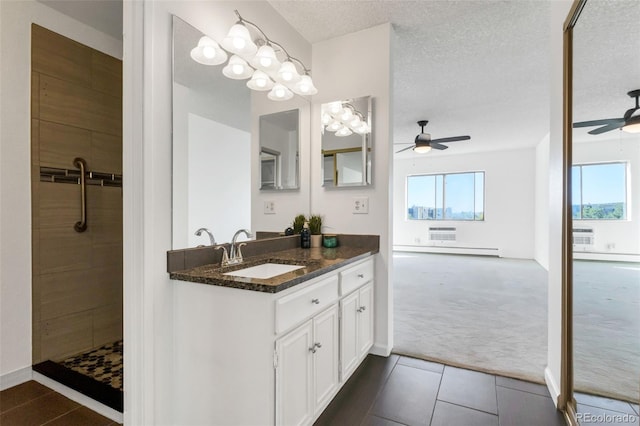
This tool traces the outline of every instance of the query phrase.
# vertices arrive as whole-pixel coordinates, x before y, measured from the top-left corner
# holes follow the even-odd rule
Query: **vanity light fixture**
[[[219,65],[223,63],[227,60],[227,53],[221,49],[217,42],[207,36],[204,36],[199,39],[197,46],[192,49],[190,54],[193,60],[205,65]]]
[[[314,95],[318,93],[309,74],[310,70],[298,59],[290,55],[283,46],[268,38],[264,32],[255,24],[242,18],[239,12],[235,10],[238,20],[230,29],[219,45],[212,39],[206,36],[202,37],[195,48],[191,52],[191,57],[196,61],[205,65],[218,65],[224,63],[227,59],[227,52],[232,54],[227,64],[222,71],[226,77],[239,80],[252,78],[246,83],[251,90],[264,91],[270,90],[267,98],[278,101],[291,99],[294,93],[305,96]],[[257,35],[253,37],[250,29]],[[282,61],[277,57],[281,53]]]
[[[332,132],[336,132],[336,136],[347,136],[353,133],[357,133],[362,135],[370,133],[370,128],[364,115],[359,111],[355,107],[350,101],[337,101],[322,105],[322,123],[325,129]]]

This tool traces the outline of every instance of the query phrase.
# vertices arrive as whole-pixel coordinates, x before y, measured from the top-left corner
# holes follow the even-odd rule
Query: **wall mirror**
[[[569,309],[572,335],[570,359],[570,379],[579,405],[570,407],[578,417],[596,412],[582,404],[581,394],[591,394],[594,402],[601,398],[615,399],[618,407],[629,407],[628,402],[637,402],[640,397],[640,312],[640,269],[637,262],[640,257],[639,223],[640,219],[640,134],[629,125],[640,119],[640,110],[633,111],[637,104],[634,95],[640,95],[640,4],[636,1],[602,2],[589,0],[577,2],[572,26],[567,30],[572,32],[571,56],[567,60],[573,65],[566,90],[570,90],[571,127],[566,128],[569,158],[570,235],[572,241],[567,277],[572,303]]]
[[[208,228],[218,242],[230,241],[234,231],[241,228],[251,228],[251,172],[250,168],[251,132],[250,112],[251,108],[251,95],[244,82],[225,78],[218,68],[199,64],[191,59],[190,52],[203,34],[198,30],[174,15],[173,20],[173,133],[172,244],[174,249],[210,244],[206,235],[195,236],[196,229]]]
[[[287,190],[299,188],[299,109],[294,109],[260,116],[259,127],[260,155],[260,190]]]
[[[321,108],[322,134],[322,185],[327,188],[338,187],[349,187],[366,186],[371,184],[372,144],[372,125],[371,121],[372,113],[372,101],[370,96],[353,99],[341,100],[323,104]]]
[[[203,65],[191,59],[191,52],[204,34],[182,19],[173,16],[173,77],[172,228],[172,249],[178,249],[210,244],[207,234],[194,235],[199,228],[208,228],[218,243],[230,242],[236,230],[246,228],[253,232],[281,230],[288,220],[300,211],[306,210],[309,203],[308,180],[308,162],[300,161],[298,140],[305,134],[309,136],[310,122],[310,104],[308,99],[298,95],[287,101],[274,101],[267,98],[266,92],[254,92],[247,87],[247,80],[235,80],[225,77],[220,66]],[[263,205],[265,201],[276,202],[276,214],[265,215]]]

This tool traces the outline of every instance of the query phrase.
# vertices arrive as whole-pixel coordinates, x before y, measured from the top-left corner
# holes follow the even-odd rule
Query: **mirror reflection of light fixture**
[[[218,65],[224,63],[227,59],[227,51],[233,54],[222,71],[225,76],[232,79],[243,79],[252,78],[246,84],[251,90],[264,91],[270,90],[267,98],[278,101],[291,99],[294,93],[304,96],[318,94],[311,78],[309,69],[298,59],[290,55],[283,46],[268,38],[264,32],[255,24],[242,18],[237,10],[234,10],[239,20],[229,30],[226,37],[218,44],[212,39],[206,36],[202,37],[191,53],[193,60],[205,65]],[[279,61],[278,53],[282,54],[283,60]],[[250,29],[257,35],[253,38]]]
[[[343,137],[351,135],[353,133],[348,127],[344,126],[337,131],[335,132],[336,136]]]
[[[293,93],[285,86],[277,82],[267,96],[270,99],[275,101],[288,100],[293,97]]]
[[[622,130],[628,133],[633,133],[631,134],[640,133],[640,115],[637,116],[629,118],[621,129]]]
[[[227,59],[227,53],[221,49],[217,42],[216,42],[207,36],[203,36],[198,40],[198,45],[191,50],[190,55],[195,61],[205,65],[218,65],[224,63]]]
[[[364,115],[359,111],[348,101],[337,101],[322,105],[322,123],[325,129],[332,132],[336,132],[336,136],[347,136],[353,133],[363,134],[368,134],[371,130]],[[341,134],[337,133],[342,130]]]

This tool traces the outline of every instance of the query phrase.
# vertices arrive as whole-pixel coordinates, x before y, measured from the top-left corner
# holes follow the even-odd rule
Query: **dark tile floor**
[[[387,358],[369,355],[317,421],[315,425],[366,425],[377,426],[422,425],[479,426],[484,425],[507,426],[544,426],[565,425],[563,415],[556,410],[545,385],[537,384],[395,355]],[[629,403],[584,395],[576,395],[581,413],[590,413],[595,416],[608,409],[610,415],[628,412],[631,416],[635,407]],[[624,425],[637,425],[638,414],[628,419]]]
[[[116,425],[119,424],[83,406],[34,381],[30,381],[0,392],[0,425],[5,426],[105,426]]]

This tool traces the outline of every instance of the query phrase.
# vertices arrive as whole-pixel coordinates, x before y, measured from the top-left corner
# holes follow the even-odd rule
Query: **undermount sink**
[[[248,278],[267,279],[306,267],[302,265],[283,264],[277,263],[263,263],[258,265],[225,273],[222,275],[234,276]]]

